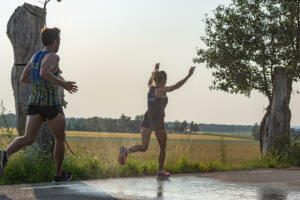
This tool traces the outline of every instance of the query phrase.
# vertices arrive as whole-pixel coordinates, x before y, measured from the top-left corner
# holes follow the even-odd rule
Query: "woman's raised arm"
[[[195,67],[191,67],[187,76],[183,79],[174,85],[166,87],[164,89],[165,92],[170,92],[179,88],[186,83],[186,82],[192,75],[194,73]]]

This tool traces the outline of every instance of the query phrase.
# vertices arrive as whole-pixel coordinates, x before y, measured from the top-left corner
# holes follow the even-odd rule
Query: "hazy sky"
[[[166,70],[168,74],[168,84],[173,84],[187,75],[189,67],[193,64],[192,60],[196,55],[196,48],[201,46],[200,36],[205,34],[205,25],[203,21],[206,13],[210,14],[220,4],[228,4],[231,0],[213,0],[207,1],[191,0],[71,0],[63,0],[60,4],[53,0],[48,6],[47,26],[51,27],[55,26],[62,29],[60,54],[61,59],[60,66],[66,79],[78,82],[79,92],[75,94],[66,94],[66,98],[69,103],[65,112],[67,117],[88,117],[97,116],[118,118],[122,113],[133,117],[146,111],[147,82],[156,62],[161,62],[161,70]],[[195,74],[181,89],[169,94],[169,103],[166,110],[166,121],[181,120],[195,121],[201,123],[250,124],[261,121],[267,102],[266,98],[259,94],[254,92],[250,99],[241,95],[233,95],[218,91],[210,91],[208,88],[212,81],[211,72],[203,65],[198,65]],[[8,0],[0,8],[0,53],[1,57],[0,90],[0,99],[10,111],[15,112],[13,94],[10,82],[11,71],[13,63],[13,53],[11,44],[6,35],[6,26],[9,18],[17,7],[24,3],[20,0]],[[299,95],[294,95],[291,102],[292,118],[292,125],[300,125],[300,116]],[[43,6],[36,0],[27,0],[28,3]]]

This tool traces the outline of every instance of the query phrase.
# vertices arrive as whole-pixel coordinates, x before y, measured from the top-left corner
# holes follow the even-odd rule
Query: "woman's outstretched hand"
[[[189,75],[189,77],[193,75],[191,74],[193,74],[195,70],[195,66],[192,66],[189,71],[188,77]]]

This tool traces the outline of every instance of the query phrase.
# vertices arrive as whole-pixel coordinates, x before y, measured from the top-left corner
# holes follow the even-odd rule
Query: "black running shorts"
[[[164,123],[164,119],[144,119],[142,122],[141,127],[149,128],[155,131],[157,131],[165,128]]]
[[[42,106],[32,105],[28,105],[27,112],[26,110],[26,115],[31,115],[40,114],[42,117],[43,121],[55,119],[54,118],[60,113],[64,115],[63,109],[62,109],[61,105],[49,106]]]

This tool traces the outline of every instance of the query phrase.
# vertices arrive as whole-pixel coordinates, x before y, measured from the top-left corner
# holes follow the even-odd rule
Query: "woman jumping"
[[[192,75],[196,67],[191,67],[187,76],[176,84],[172,86],[166,86],[167,76],[166,71],[159,71],[159,63],[155,64],[155,69],[148,83],[149,88],[148,97],[148,109],[144,116],[141,126],[142,144],[133,146],[129,148],[126,148],[122,145],[120,149],[119,162],[122,165],[124,165],[128,154],[136,152],[145,152],[148,148],[152,131],[154,131],[158,141],[160,148],[160,152],[158,161],[159,163],[159,170],[157,174],[157,178],[168,178],[170,175],[170,173],[163,170],[166,153],[166,146],[167,136],[164,125],[165,109],[168,102],[168,98],[166,95],[167,92],[170,92],[181,87]]]

